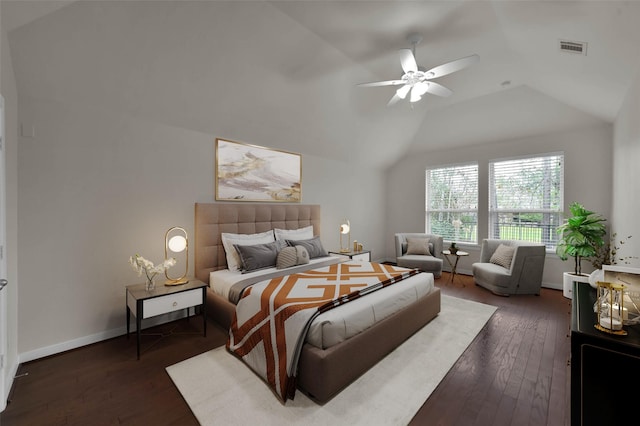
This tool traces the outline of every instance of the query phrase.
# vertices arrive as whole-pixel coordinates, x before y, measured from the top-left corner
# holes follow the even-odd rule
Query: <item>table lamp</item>
[[[169,258],[169,252],[174,253],[178,253],[185,252],[185,267],[183,275],[177,278],[172,278],[169,274],[168,269],[165,269],[165,275],[167,280],[164,284],[170,286],[188,283],[186,277],[188,270],[188,238],[186,230],[180,227],[172,227],[165,233],[165,259]]]
[[[350,252],[350,224],[349,220],[344,219],[346,220],[340,225],[340,251],[341,253],[345,253]],[[346,235],[348,240],[346,246],[343,245],[343,236]]]

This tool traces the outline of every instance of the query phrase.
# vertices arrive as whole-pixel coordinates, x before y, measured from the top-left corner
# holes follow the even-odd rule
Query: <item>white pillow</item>
[[[275,228],[274,231],[276,240],[305,240],[310,239],[314,237],[313,232],[313,225],[311,225],[306,227],[293,230],[288,230]]]
[[[251,245],[271,243],[275,241],[274,235],[272,230],[270,230],[262,233],[250,234],[221,233],[221,237],[226,255],[228,269],[231,271],[239,271],[240,269],[241,261],[238,253],[234,246],[235,245]]]

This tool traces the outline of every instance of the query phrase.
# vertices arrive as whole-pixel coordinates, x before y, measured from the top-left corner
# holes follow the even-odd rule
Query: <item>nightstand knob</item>
[[[177,302],[174,301],[172,306],[175,307],[177,306]]]

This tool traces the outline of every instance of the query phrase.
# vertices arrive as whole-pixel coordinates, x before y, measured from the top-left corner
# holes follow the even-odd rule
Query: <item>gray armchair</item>
[[[416,268],[425,272],[432,272],[435,278],[441,277],[443,261],[440,257],[443,247],[443,238],[438,235],[419,233],[395,233],[396,257],[396,261],[398,266],[409,268]],[[409,246],[407,238],[422,239],[429,239],[428,245],[429,251],[424,254],[418,254],[406,253]]]
[[[544,245],[521,241],[517,241],[493,239],[483,239],[481,247],[480,262],[472,264],[473,275],[476,283],[496,294],[506,296],[513,294],[540,294],[546,250]],[[514,248],[513,256],[508,268],[494,262],[502,263],[497,256],[491,261],[493,256],[500,244]]]

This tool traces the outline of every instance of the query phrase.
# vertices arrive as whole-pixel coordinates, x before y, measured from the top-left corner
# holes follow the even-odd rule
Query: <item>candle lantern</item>
[[[627,319],[626,308],[624,308],[624,285],[615,283],[603,282],[597,281],[597,323],[594,328],[604,332],[617,335],[627,335],[627,333],[623,328],[623,321]]]

